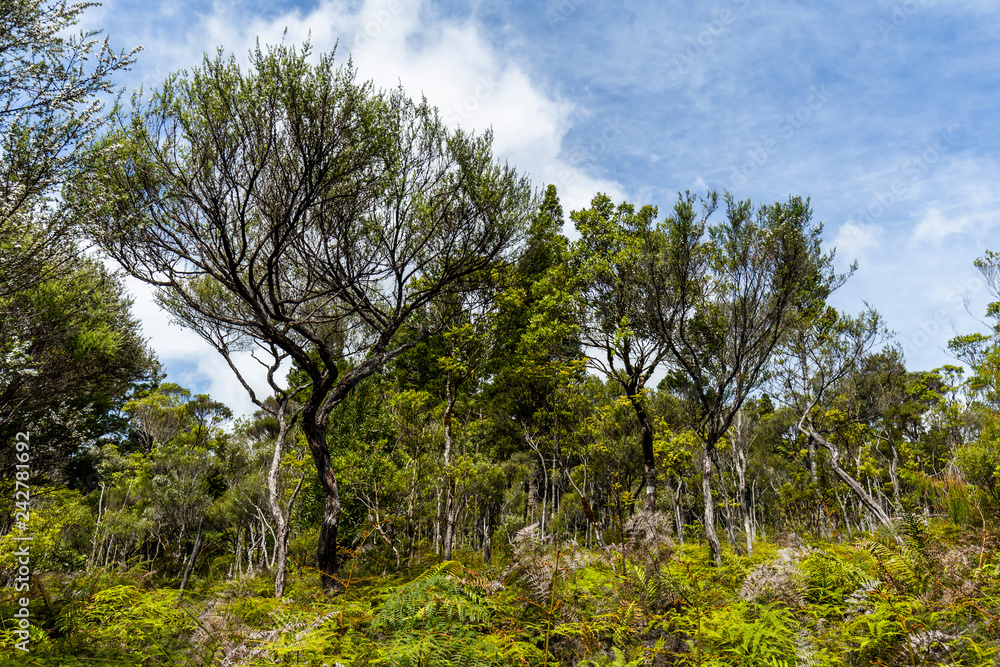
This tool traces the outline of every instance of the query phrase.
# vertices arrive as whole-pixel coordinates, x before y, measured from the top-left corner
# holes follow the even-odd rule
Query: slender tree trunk
[[[242,552],[243,532],[242,527],[238,522],[236,526],[235,545],[235,555],[234,564],[232,570],[235,571],[237,577],[242,577]]]
[[[732,430],[732,440],[734,452],[734,465],[736,476],[736,491],[738,511],[744,532],[747,548],[747,553],[751,554],[753,550],[753,540],[752,519],[747,496],[746,472],[748,467],[748,458],[749,440],[748,435],[744,429],[743,409],[739,409],[736,415]]]
[[[706,444],[703,459],[703,476],[702,485],[704,505],[704,520],[706,537],[710,547],[712,559],[717,566],[721,566],[722,562],[721,545],[716,531],[714,502],[711,489],[712,457],[714,450],[714,443]]]
[[[436,489],[436,512],[434,524],[434,537],[435,555],[441,554],[442,532],[441,528],[443,522],[442,517],[443,505],[441,501],[442,491],[439,485]]]
[[[531,469],[528,485],[528,494],[525,513],[526,512],[525,523],[535,523],[535,509],[538,503],[539,498],[537,480],[537,471]]]
[[[178,599],[181,599],[182,594],[186,587],[194,567],[203,545],[204,529],[204,518],[200,522],[193,549],[190,557],[185,569],[179,591]]]
[[[675,519],[676,534],[677,534],[679,545],[684,545],[684,527],[681,503],[681,496],[683,484],[683,478],[678,478],[677,492],[673,494],[673,499]]]
[[[892,458],[890,465],[890,475],[893,485],[893,494],[895,503],[898,508],[901,505],[900,494],[900,486],[898,474],[899,458],[898,452],[895,446],[890,443]]]
[[[548,469],[539,445],[531,437],[526,435],[526,441],[529,446],[538,456],[540,463],[540,468],[543,474],[543,486],[542,484],[543,493],[541,501],[540,537],[543,541],[545,537],[546,519],[546,509],[549,484]],[[537,485],[535,495],[537,496]]]
[[[89,561],[87,569],[91,569],[96,563],[98,545],[100,541],[103,541],[103,537],[101,537],[101,521],[103,514],[103,499],[105,491],[105,483],[99,482],[101,489],[99,500],[98,514],[94,532],[92,553]]]
[[[415,553],[416,526],[414,522],[414,509],[417,484],[417,477],[418,469],[416,458],[414,458],[413,465],[413,472],[407,501],[406,522],[406,550],[408,567],[412,566]]]
[[[247,574],[249,575],[254,572],[254,561],[253,557],[255,546],[256,537],[254,532],[253,521],[248,522],[247,529],[249,535],[249,539],[246,552],[247,556]]]
[[[641,386],[634,389],[635,393],[629,396],[629,400],[632,405],[640,425],[641,433],[641,442],[644,470],[643,474],[644,486],[644,498],[643,509],[647,512],[655,512],[656,490],[656,481],[655,458],[653,445],[654,439],[653,423],[644,406],[640,394],[642,390]]]
[[[445,435],[444,461],[445,475],[445,502],[444,517],[445,521],[444,542],[444,559],[447,561],[452,559],[452,548],[455,537],[456,512],[455,489],[455,481],[452,467],[453,449],[454,445],[452,425],[453,411],[455,403],[455,396],[452,390],[451,374],[448,373],[445,384],[446,404],[443,418]]]
[[[290,524],[286,510],[282,506],[278,487],[281,460],[283,456],[285,440],[289,428],[284,414],[285,404],[279,403],[276,416],[279,427],[274,446],[274,450],[267,480],[269,506],[275,527],[275,537],[274,560],[275,577],[274,590],[276,599],[282,599],[285,587],[286,575],[287,547],[290,529]]]
[[[492,514],[487,507],[483,519],[483,537],[482,548],[483,562],[488,565],[491,561],[492,549]]]
[[[589,523],[592,527],[597,541],[602,550],[607,551],[607,547],[602,536],[598,521],[594,511],[585,493],[581,488],[577,486],[566,466],[563,465],[564,473],[569,482],[580,498],[584,513]],[[586,479],[583,484],[586,486]]]

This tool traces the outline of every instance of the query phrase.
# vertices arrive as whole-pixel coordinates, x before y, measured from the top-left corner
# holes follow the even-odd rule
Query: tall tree
[[[581,236],[574,250],[581,285],[582,315],[581,330],[583,343],[595,351],[589,358],[590,367],[616,382],[634,410],[639,423],[644,471],[644,510],[654,511],[656,496],[656,474],[654,448],[654,427],[645,396],[646,383],[667,356],[668,349],[651,325],[649,297],[652,293],[649,268],[654,262],[656,244],[659,238],[654,224],[658,209],[646,205],[638,211],[628,202],[615,206],[609,197],[599,194],[592,199],[590,208],[573,212],[571,216]]]
[[[338,589],[337,530],[341,507],[326,436],[329,415],[358,382],[443,325],[441,321],[414,321],[413,314],[445,293],[462,291],[477,273],[511,256],[535,201],[528,182],[492,158],[491,136],[448,131],[428,103],[414,103],[398,91],[376,94],[368,84],[356,84],[352,68],[335,67],[332,53],[310,65],[308,44],[300,50],[284,46],[251,52],[250,71],[244,73],[232,58],[208,58],[188,76],[173,75],[149,103],[135,107],[116,133],[102,141],[104,161],[95,167],[89,186],[114,195],[77,201],[96,223],[94,230],[99,244],[133,276],[160,288],[161,301],[179,321],[195,329],[229,359],[233,351],[255,346],[290,356],[306,379],[300,420],[325,494],[325,512],[319,540],[318,562],[324,589]]]
[[[707,221],[717,207],[718,196],[711,192],[702,202],[702,215],[696,212],[696,198],[689,193],[680,196],[672,214],[661,227],[663,240],[641,269],[650,276],[653,337],[671,363],[673,383],[691,398],[697,431],[704,448],[702,475],[705,528],[715,563],[721,563],[721,548],[716,531],[711,481],[713,465],[718,467],[717,444],[732,425],[747,398],[760,387],[770,365],[775,348],[799,320],[816,309],[845,278],[832,273],[832,255],[820,251],[822,225],[812,225],[809,201],[794,197],[787,202],[755,207],[748,201],[737,201],[726,195],[725,219],[710,226]]]
[[[91,2],[68,3],[63,0],[0,0],[0,438],[6,441],[29,423],[40,447],[35,448],[35,470],[49,476],[79,461],[75,455],[83,441],[104,436],[122,426],[114,411],[126,397],[130,381],[144,375],[153,363],[128,312],[127,302],[113,276],[78,257],[74,240],[77,219],[60,202],[60,190],[86,160],[86,143],[108,117],[100,97],[113,93],[112,76],[132,64],[136,50],[116,52],[93,30],[70,34]],[[13,474],[3,451],[3,475]]]

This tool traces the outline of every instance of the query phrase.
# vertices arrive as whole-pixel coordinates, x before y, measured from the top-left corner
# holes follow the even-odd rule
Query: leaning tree
[[[299,416],[326,497],[318,550],[318,562],[324,589],[339,589],[337,539],[340,501],[327,438],[328,417],[361,380],[441,327],[443,322],[413,317],[431,301],[447,302],[449,294],[470,289],[480,272],[512,257],[535,202],[529,182],[493,158],[490,133],[478,136],[445,128],[432,106],[410,100],[399,89],[383,93],[356,81],[352,67],[335,66],[332,52],[311,62],[308,48],[281,46],[251,52],[248,71],[220,53],[189,73],[172,75],[148,101],[136,101],[114,132],[102,140],[101,161],[76,194],[76,202],[93,221],[95,239],[128,273],[158,288],[159,300],[180,323],[193,327],[239,370],[232,353],[250,349],[265,352],[261,362],[273,370],[275,358],[287,355],[305,377]]]
[[[895,347],[885,347],[892,336],[879,313],[869,306],[855,317],[839,313],[834,308],[828,308],[801,322],[782,344],[773,379],[776,392],[791,409],[798,420],[796,428],[806,439],[811,481],[816,482],[817,455],[816,446],[820,445],[829,452],[829,464],[839,480],[849,487],[858,500],[878,522],[892,530],[891,516],[869,492],[840,465],[839,434],[855,424],[873,421],[876,417],[867,401],[858,400],[858,380],[880,357],[898,362],[900,351]],[[876,377],[868,382],[879,382]]]

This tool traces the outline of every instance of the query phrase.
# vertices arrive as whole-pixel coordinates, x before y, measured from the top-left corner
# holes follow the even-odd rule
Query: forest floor
[[[29,652],[15,650],[17,597],[9,588],[0,600],[0,664],[68,667],[102,665],[389,665],[430,667],[438,665],[772,665],[993,665],[1000,649],[1000,545],[995,531],[961,528],[949,522],[912,520],[900,523],[897,537],[882,531],[847,540],[806,542],[796,537],[757,543],[751,555],[725,550],[721,567],[712,564],[707,548],[690,540],[682,546],[652,532],[603,551],[520,538],[485,567],[480,557],[457,551],[457,561],[415,563],[408,574],[391,574],[371,551],[344,564],[345,593],[328,598],[319,589],[315,571],[293,566],[285,596],[276,600],[268,574],[232,580],[204,575],[183,596],[149,572],[149,562],[126,570],[38,574],[31,590]]]

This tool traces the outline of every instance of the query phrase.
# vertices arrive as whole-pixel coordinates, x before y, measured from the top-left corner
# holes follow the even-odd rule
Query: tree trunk
[[[712,559],[716,566],[721,566],[722,562],[721,545],[716,531],[715,520],[715,511],[711,488],[712,456],[714,449],[714,444],[706,444],[703,459],[703,478],[702,482],[704,501],[704,520],[706,537],[709,543]]]
[[[680,502],[682,495],[683,479],[679,477],[678,480],[677,490],[673,497],[675,520],[675,526],[679,544],[684,545],[684,527],[681,504]]]
[[[242,564],[241,560],[242,556],[243,532],[241,524],[237,523],[236,527],[235,542],[235,556],[233,568],[237,577],[242,577]]]
[[[893,490],[894,500],[897,507],[901,505],[900,494],[900,485],[898,473],[899,459],[898,452],[894,445],[890,443],[890,446],[892,454],[892,460],[890,466],[890,477],[893,484]]]
[[[441,528],[442,524],[442,505],[441,498],[442,492],[440,487],[436,487],[436,512],[434,524],[434,539],[435,555],[439,555],[441,550],[442,534]]]
[[[340,578],[340,563],[337,539],[341,506],[339,498],[338,486],[326,441],[326,428],[325,417],[319,417],[314,413],[303,413],[302,427],[311,451],[321,487],[324,493],[324,514],[319,536],[317,555],[317,563],[323,590],[329,593],[335,593],[342,589]]]
[[[204,529],[204,518],[199,522],[199,528],[197,534],[192,553],[185,569],[179,591],[178,599],[181,599],[182,594],[186,587],[194,567],[203,545]]]
[[[753,538],[752,519],[747,498],[746,472],[748,467],[748,436],[744,429],[743,410],[737,411],[732,430],[732,441],[734,452],[734,465],[736,476],[737,487],[736,491],[738,511],[742,524],[747,547],[747,553],[751,555],[753,548]]]
[[[452,390],[451,381],[451,374],[449,373],[445,382],[446,404],[443,418],[445,435],[444,461],[445,477],[445,503],[444,514],[445,526],[443,547],[444,551],[444,560],[448,561],[452,560],[452,548],[455,535],[456,512],[455,501],[455,481],[452,467],[452,459],[454,443],[452,425],[453,410],[455,403],[455,397]]]
[[[575,491],[579,495],[585,516],[592,527],[597,541],[602,550],[607,551],[607,547],[602,536],[598,521],[594,511],[584,491],[575,483],[569,470],[564,463],[563,468],[566,477]],[[583,484],[586,485],[586,480]]]
[[[633,407],[641,428],[641,442],[644,470],[644,500],[643,507],[646,512],[655,512],[656,490],[656,481],[655,458],[653,446],[654,438],[654,433],[652,421],[645,409],[640,394],[643,387],[636,387],[633,394],[629,395],[629,400]]]
[[[290,524],[286,510],[282,506],[279,494],[278,481],[288,427],[284,413],[285,404],[279,403],[277,418],[279,427],[275,442],[272,460],[267,479],[268,501],[275,527],[275,538],[274,561],[275,577],[274,590],[276,599],[282,599],[285,587],[286,575],[287,547],[290,529]]]
[[[487,507],[483,520],[483,533],[482,552],[484,564],[488,565],[491,561],[492,549],[492,541],[491,537],[492,533],[492,514]]]
[[[407,501],[406,522],[406,549],[408,568],[412,567],[415,554],[416,528],[414,521],[414,512],[415,498],[417,491],[417,476],[418,470],[417,459],[414,457],[413,466],[413,474],[411,480]]]

